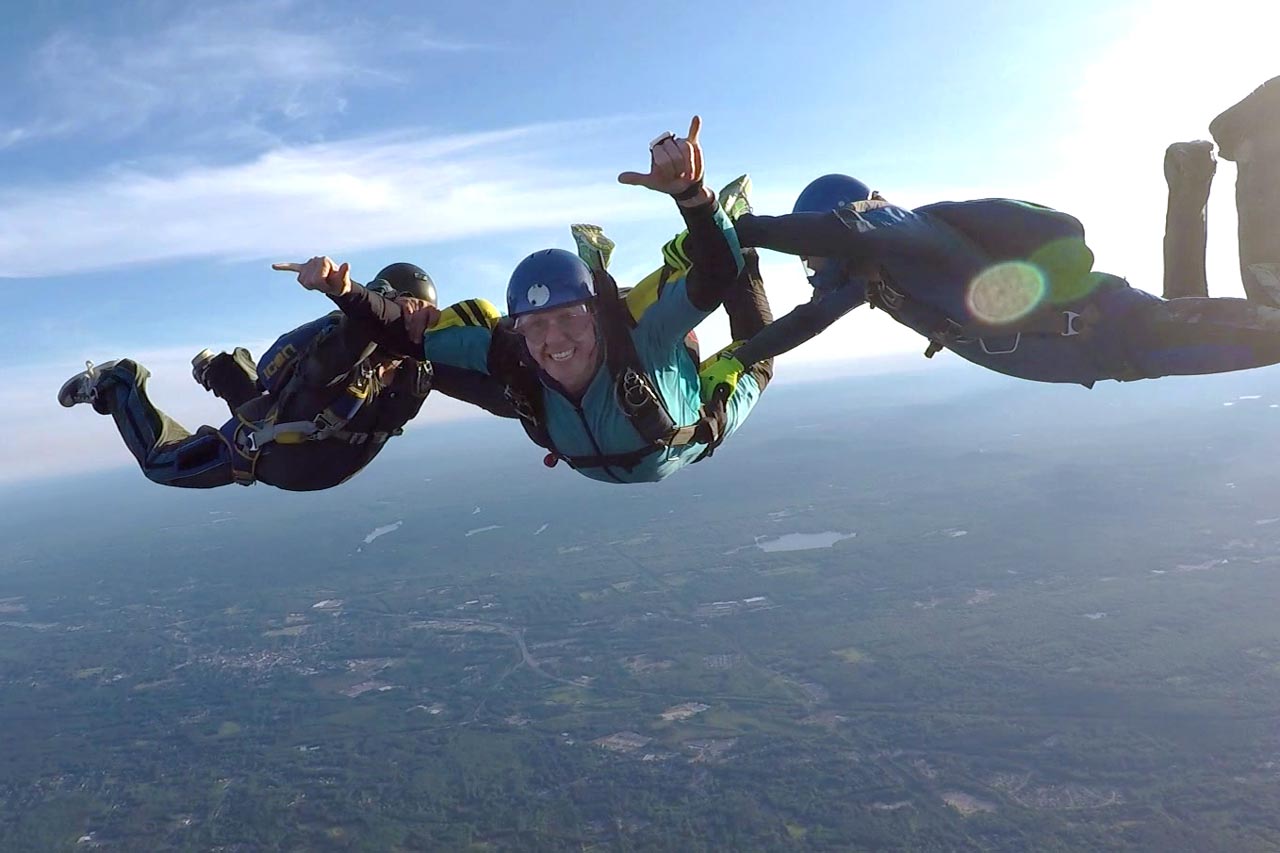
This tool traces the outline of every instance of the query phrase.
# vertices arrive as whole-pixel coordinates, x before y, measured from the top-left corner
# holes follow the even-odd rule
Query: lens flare
[[[1044,300],[1047,290],[1045,277],[1037,266],[1021,261],[1007,261],[988,267],[976,276],[969,284],[966,296],[966,303],[972,315],[978,320],[995,325],[1009,324],[1026,316]]]

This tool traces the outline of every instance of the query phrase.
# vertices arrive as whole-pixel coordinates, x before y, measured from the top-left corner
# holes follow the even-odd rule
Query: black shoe
[[[1264,83],[1242,100],[1219,115],[1211,123],[1209,129],[1218,145],[1220,157],[1235,161],[1240,153],[1242,144],[1260,131],[1280,134],[1280,76]]]

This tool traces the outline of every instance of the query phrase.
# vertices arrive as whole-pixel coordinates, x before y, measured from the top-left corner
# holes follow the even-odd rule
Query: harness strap
[[[590,467],[617,467],[629,472],[654,453],[664,448],[677,448],[695,444],[705,444],[705,449],[693,462],[698,462],[712,455],[724,440],[727,415],[724,397],[720,396],[702,408],[699,419],[695,423],[675,429],[662,440],[626,453],[576,456],[563,455],[553,450],[548,456],[548,467],[554,467],[554,461],[562,460],[575,469]]]
[[[953,344],[979,341],[985,353],[994,355],[1016,352],[1022,334],[1064,337],[1086,336],[1100,316],[1098,308],[1090,302],[1082,305],[1078,302],[1049,309],[1036,309],[1030,316],[1010,324],[1010,329],[1004,330],[989,325],[976,323],[962,325],[939,310],[910,297],[892,286],[883,276],[867,281],[867,301],[870,306],[894,314],[908,304],[918,316],[924,316],[932,328],[928,335],[930,341],[924,353],[926,358],[931,358],[939,351]],[[1013,344],[1008,348],[991,348],[987,343],[987,338],[1006,338],[1013,337]],[[1077,312],[1072,307],[1081,308]]]
[[[382,444],[391,438],[403,434],[403,428],[398,428],[392,431],[356,432],[338,429],[324,430],[311,421],[299,421],[279,424],[267,424],[251,432],[246,433],[243,442],[246,451],[252,453],[260,451],[269,443],[296,444],[308,441],[337,440],[352,445],[359,445],[367,443]]]
[[[495,340],[489,350],[488,371],[504,383],[504,397],[510,402],[530,438],[549,452],[544,462],[550,468],[561,459],[574,468],[615,467],[630,472],[645,459],[662,448],[702,444],[709,445],[699,459],[710,454],[723,438],[725,415],[707,417],[705,406],[698,422],[683,426],[675,423],[644,369],[630,333],[634,320],[613,279],[596,264],[593,269],[597,311],[605,343],[606,365],[613,380],[615,399],[629,422],[646,444],[638,449],[622,453],[574,456],[558,452],[543,419],[539,387],[529,380],[529,368],[519,356],[523,344],[505,321],[494,330]]]
[[[401,427],[391,431],[363,432],[352,432],[341,430],[331,433],[326,440],[335,440],[354,445],[361,445],[366,443],[383,444],[391,438],[404,434]]]
[[[614,454],[571,456],[553,452],[555,459],[565,461],[572,469],[591,468],[620,468],[629,472],[636,467],[654,452],[658,448],[650,446],[626,453]]]
[[[219,436],[230,446],[233,481],[240,485],[249,486],[256,482],[256,467],[266,442],[260,443],[257,437],[261,433],[276,430],[283,430],[300,425],[314,427],[312,422],[296,422],[292,424],[269,425],[264,429],[254,429],[260,424],[241,420],[236,421],[234,430],[230,436],[219,430]],[[355,446],[371,443],[380,445],[392,438],[403,434],[402,427],[391,431],[355,432],[340,430],[331,432],[324,440],[339,441]]]
[[[319,433],[320,429],[314,421],[296,421],[283,423],[265,423],[245,435],[245,447],[248,452],[258,452],[269,443],[294,444],[308,440]]]
[[[230,453],[233,481],[241,486],[252,486],[256,481],[256,467],[260,454],[257,450],[249,450],[246,445],[248,430],[256,425],[238,415],[236,420],[223,427],[219,432],[219,436],[227,443]]]
[[[661,443],[678,427],[645,372],[631,335],[631,328],[634,324],[629,311],[619,295],[616,283],[608,273],[601,269],[593,270],[597,310],[605,340],[605,358],[608,369],[615,382],[617,402],[632,425],[645,441],[654,444]]]
[[[727,411],[728,396],[723,390],[719,390],[710,402],[702,407],[699,421],[694,425],[696,441],[707,444],[704,450],[694,461],[695,464],[713,455],[725,438],[728,418]]]

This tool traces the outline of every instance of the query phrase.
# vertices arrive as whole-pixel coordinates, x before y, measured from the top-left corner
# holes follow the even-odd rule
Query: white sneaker
[[[102,371],[114,367],[118,361],[112,360],[95,367],[91,361],[85,361],[86,369],[74,375],[64,383],[58,393],[58,402],[65,407],[70,407],[82,403],[92,403],[96,397],[96,385]]]

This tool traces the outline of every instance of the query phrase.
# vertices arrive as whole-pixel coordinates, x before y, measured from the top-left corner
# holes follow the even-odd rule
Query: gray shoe
[[[96,397],[96,386],[102,372],[115,366],[118,362],[114,360],[96,366],[90,361],[86,361],[86,369],[74,375],[63,384],[58,393],[58,400],[61,405],[69,408],[81,403],[92,403]]]
[[[731,221],[735,221],[743,214],[752,212],[749,197],[752,186],[751,178],[748,174],[744,174],[728,184],[720,192],[718,196],[719,203]]]
[[[207,390],[211,390],[207,382],[207,373],[210,363],[218,355],[208,348],[204,348],[191,361],[193,378],[196,382]]]
[[[1210,123],[1209,130],[1219,147],[1220,156],[1228,160],[1237,160],[1246,142],[1259,134],[1274,135],[1280,131],[1280,76],[1264,83],[1243,99],[1219,115]]]

